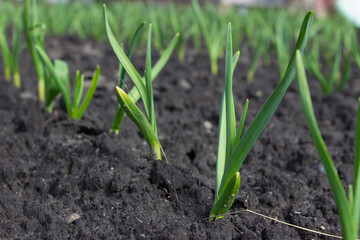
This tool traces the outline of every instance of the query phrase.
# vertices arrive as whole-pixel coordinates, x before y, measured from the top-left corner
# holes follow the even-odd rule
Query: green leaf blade
[[[94,73],[88,90],[78,110],[76,111],[75,116],[76,119],[81,119],[82,116],[87,107],[91,100],[95,91],[100,73],[100,68],[98,64],[97,66]]]
[[[210,218],[212,218],[217,217],[214,219],[218,219],[223,217],[224,216],[215,217],[218,215],[222,215],[227,213],[227,212],[233,204],[237,195],[237,193],[239,189],[241,180],[239,171],[238,173],[237,171],[234,176],[231,179],[231,180],[225,188],[222,195],[220,197],[215,203],[212,208],[210,214]]]
[[[35,37],[33,32],[33,28],[38,25],[37,16],[36,11],[37,13],[36,0],[31,5],[31,0],[26,0],[25,2],[23,14],[23,22],[25,37],[28,49],[37,75],[38,81],[38,95],[41,102],[45,101],[45,87],[46,89],[45,83],[46,79],[45,78],[45,73],[41,59],[37,52],[35,48],[35,44],[42,45],[41,39],[44,37],[42,36]]]
[[[141,35],[145,26],[145,22],[142,22],[138,27],[131,39],[126,55],[130,61],[133,51],[137,42]],[[122,88],[122,90],[125,82],[125,80],[126,70],[122,67],[121,63],[120,62],[119,71],[119,79],[118,86]]]
[[[247,99],[244,106],[241,117],[239,121],[239,125],[237,130],[234,142],[236,143],[240,140],[242,132],[246,117],[249,101],[248,99]]]
[[[119,103],[129,117],[136,125],[142,134],[145,138],[155,159],[157,160],[161,160],[161,153],[160,144],[149,122],[142,112],[140,110],[131,100],[128,96],[121,88],[117,87],[116,88],[116,92]]]
[[[78,71],[76,71],[74,86],[73,97],[73,111],[75,111],[76,112],[79,106],[81,98],[82,98],[83,87],[84,81],[84,76],[79,74],[81,73]]]
[[[336,89],[337,92],[341,91],[341,90],[345,85],[348,81],[350,76],[351,68],[351,66],[350,57],[348,53],[346,57],[345,55],[344,66],[344,67],[341,79],[339,84]]]
[[[306,63],[307,68],[312,74],[319,82],[321,90],[325,93],[326,92],[327,92],[328,85],[326,80],[324,76],[321,72],[319,66],[320,65],[309,57],[305,56],[304,55],[304,59]]]
[[[164,67],[170,58],[171,55],[178,41],[179,37],[179,33],[177,33],[173,38],[166,49],[165,50],[162,54],[160,58],[153,67],[151,71],[151,77],[152,81],[153,81]],[[118,133],[124,116],[124,112],[118,105],[116,111],[110,130],[110,132],[113,132]],[[128,96],[130,97],[132,101],[136,103],[140,98],[140,95],[138,89],[134,86],[129,92]],[[145,79],[141,79],[144,81],[145,83]]]
[[[354,215],[353,220],[354,218],[354,224],[355,228],[354,232],[357,233],[359,229],[360,213],[360,99],[359,97],[358,103],[358,107],[356,121],[355,133],[354,148],[354,178],[353,182],[354,186],[354,200],[353,211]]]
[[[5,24],[4,24],[5,26],[3,27],[0,26],[0,50],[2,57],[4,66],[5,80],[9,82],[11,79],[11,71],[12,67],[11,66],[12,56],[11,51],[7,42],[5,34],[5,29],[2,29],[7,25]]]
[[[219,118],[218,137],[217,151],[216,166],[216,174],[215,193],[215,197],[214,199],[216,203],[219,197],[219,192],[221,185],[221,183],[223,176],[225,166],[226,154],[226,145],[227,141],[226,134],[226,114],[225,95],[225,91],[223,91],[221,102],[220,114]]]
[[[119,105],[120,104],[117,104],[115,113],[110,129],[110,133],[114,131],[117,135],[123,119],[125,115],[124,111],[123,111]],[[138,27],[131,39],[129,46],[129,47],[126,54],[129,60],[131,59],[135,46],[141,35],[145,26],[145,22],[142,22]],[[122,65],[123,64],[119,63],[119,73],[118,86],[123,89],[124,89],[125,82],[126,78],[126,71]],[[138,99],[141,98],[137,90],[138,98]],[[138,88],[134,87],[135,91],[136,90]]]
[[[71,105],[70,94],[62,79],[65,79],[61,77],[56,74],[60,71],[56,71],[55,67],[54,67],[46,53],[41,47],[37,46],[35,46],[35,48],[39,54],[39,55],[48,69],[51,74],[53,78],[56,82],[59,89],[61,93],[66,107],[68,118],[70,121],[72,118],[72,112]]]
[[[354,232],[353,220],[348,200],[345,193],[335,167],[331,158],[327,150],[319,129],[316,120],[314,110],[313,110],[311,98],[300,51],[299,50],[296,52],[297,72],[297,80],[298,90],[304,115],[315,146],[319,155],[329,181],[335,200],[342,228],[343,235],[344,239],[356,239],[357,233]]]
[[[222,181],[221,186],[226,186],[230,180],[233,175],[239,170],[245,158],[250,150],[252,146],[263,130],[268,122],[275,111],[286,91],[292,81],[296,71],[295,52],[296,49],[304,50],[308,36],[310,26],[312,18],[313,13],[311,10],[305,17],[302,25],[296,45],[289,63],[284,76],[272,93],[264,105],[254,119],[240,140],[234,148],[229,160],[225,166],[224,177]]]
[[[156,135],[157,131],[156,128],[156,124],[155,113],[153,98],[153,95],[151,73],[151,40],[152,24],[150,24],[149,27],[147,45],[146,61],[145,68],[145,81],[146,89],[148,100],[148,110],[147,116],[153,129]]]
[[[232,86],[233,64],[233,53],[232,42],[231,23],[229,23],[228,26],[226,38],[226,45],[225,68],[225,83],[224,92],[225,98],[226,120],[226,160],[230,156],[233,146],[235,137],[236,129],[236,124],[234,104],[233,96],[232,91]]]
[[[235,69],[238,62],[238,60],[240,55],[240,51],[238,51],[234,54],[232,62],[232,71],[233,73]]]
[[[153,81],[164,67],[170,58],[171,54],[173,51],[177,43],[179,37],[179,33],[175,34],[175,35],[165,51],[163,53],[160,58],[157,62],[152,69],[151,74],[152,81]],[[137,88],[133,87],[129,92],[128,96],[130,97],[133,102],[137,102],[140,98],[140,96],[139,92]]]
[[[125,69],[127,73],[134,83],[139,92],[140,95],[145,107],[146,112],[148,112],[148,105],[145,85],[141,77],[124,52],[118,43],[110,27],[107,16],[106,6],[107,5],[103,4],[103,10],[105,25],[107,36],[111,46],[113,49],[118,59],[122,65]]]

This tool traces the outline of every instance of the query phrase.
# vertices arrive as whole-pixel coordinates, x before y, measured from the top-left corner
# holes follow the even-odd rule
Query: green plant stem
[[[354,181],[353,179],[354,188],[353,186],[354,194],[353,192],[354,199],[352,207],[353,213],[354,229],[355,227],[354,232],[357,234],[359,230],[360,212],[360,99],[359,97],[358,103],[358,107],[356,121],[355,131],[354,150]]]
[[[136,106],[122,89],[118,87],[116,87],[116,91],[118,100],[120,104],[124,110],[131,120],[135,123],[142,134],[145,138],[155,159],[157,160],[161,160],[161,147],[155,134],[152,127],[147,119],[137,106]]]
[[[5,80],[8,82],[10,82],[11,78],[11,69],[9,67],[5,67],[4,72]]]
[[[230,157],[228,164],[226,164],[224,172],[224,177],[221,183],[221,188],[227,185],[230,180],[234,175],[240,168],[252,146],[263,130],[268,122],[275,111],[286,91],[292,81],[296,71],[295,52],[296,49],[304,50],[307,41],[308,35],[309,30],[312,19],[313,12],[311,10],[305,17],[300,31],[299,36],[297,41],[289,63],[284,76],[261,109],[235,147]]]
[[[45,100],[45,79],[42,77],[38,77],[38,92],[39,100],[42,102],[46,101]],[[41,71],[43,71],[42,69]],[[50,111],[51,113],[51,110]]]
[[[45,100],[45,87],[44,70],[40,58],[35,49],[35,38],[33,35],[34,33],[32,32],[37,25],[38,24],[37,19],[37,14],[33,12],[30,12],[30,9],[34,11],[36,10],[36,5],[35,6],[31,6],[31,0],[26,0],[25,3],[23,15],[23,23],[25,34],[26,41],[28,49],[30,53],[31,58],[35,68],[38,79],[38,90],[39,100],[42,102],[46,101]],[[42,44],[38,42],[37,44]],[[35,0],[34,4],[36,4]]]
[[[147,116],[153,129],[156,136],[157,136],[157,132],[156,121],[154,105],[153,96],[152,84],[151,71],[151,42],[152,24],[149,25],[147,44],[146,58],[145,71],[144,76],[145,74],[145,79],[146,95],[148,99],[148,107],[149,111]]]
[[[354,224],[351,211],[351,207],[349,203],[337,172],[332,160],[327,150],[319,129],[316,120],[313,108],[310,94],[303,65],[300,51],[297,51],[296,55],[297,61],[297,82],[299,94],[305,118],[315,146],[319,155],[329,181],[331,189],[334,195],[335,200],[338,211],[342,229],[343,236],[345,240],[357,240],[357,233],[355,233]]]
[[[121,106],[117,102],[115,114],[110,128],[110,133],[114,131],[117,135],[119,133],[119,129],[123,119],[125,113],[121,108]],[[131,39],[129,49],[128,49],[126,54],[129,59],[131,59],[132,54],[136,44],[138,40],[139,39],[145,25],[145,22],[142,22],[137,29]],[[119,62],[119,75],[118,86],[123,89],[125,82],[126,71],[123,66]]]
[[[0,51],[2,56],[4,68],[4,73],[5,79],[8,83],[11,79],[11,66],[12,56],[10,51],[9,46],[6,39],[5,33],[5,29],[1,29],[4,28],[5,28],[6,24],[3,25],[5,26],[0,26]]]
[[[56,72],[55,73],[55,69],[52,64],[46,53],[41,47],[37,46],[35,46],[36,49],[47,67],[53,78],[56,82],[57,86],[59,89],[62,95],[65,105],[67,111],[68,119],[71,120],[73,116],[72,115],[71,103],[70,96],[70,92],[67,88],[70,86],[64,86],[63,83]]]
[[[77,119],[81,119],[83,114],[87,107],[95,91],[97,84],[100,72],[100,68],[98,64],[97,66],[94,73],[92,78],[91,83],[87,92],[79,108],[73,115],[74,118]]]
[[[217,75],[218,71],[218,69],[217,56],[214,54],[210,54],[210,66],[211,74],[213,75]]]
[[[234,104],[233,96],[232,91],[232,85],[233,69],[232,64],[233,52],[232,41],[231,24],[229,24],[227,32],[227,36],[225,64],[226,67],[225,72],[225,86],[224,86],[226,113],[226,140],[227,138],[226,147],[226,158],[230,156],[233,148],[233,142],[235,138],[236,132],[236,124]]]
[[[20,76],[18,72],[15,72],[13,75],[13,82],[15,87],[19,88],[21,87],[21,83]]]

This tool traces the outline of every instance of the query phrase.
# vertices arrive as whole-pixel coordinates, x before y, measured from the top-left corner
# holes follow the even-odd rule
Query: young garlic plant
[[[346,240],[357,240],[358,236],[360,215],[360,98],[359,100],[356,121],[354,147],[354,167],[353,186],[350,185],[348,189],[348,197],[346,193],[330,155],[328,152],[320,131],[316,119],[313,107],[302,59],[301,52],[297,51],[296,55],[297,71],[297,85],[302,108],[311,136],[325,170],[329,183],[335,199],[341,225],[343,237]]]
[[[45,77],[45,73],[44,66],[35,48],[35,45],[44,46],[45,27],[46,26],[38,21],[37,4],[37,0],[26,0],[25,2],[23,16],[23,22],[24,30],[27,46],[37,75],[38,81],[38,92],[39,100],[42,102],[46,101],[46,82],[50,81]],[[49,111],[51,111],[51,106],[45,103],[45,107]],[[49,104],[53,101],[49,99],[47,101]]]
[[[104,4],[104,19],[107,36],[110,44],[119,60],[119,78],[118,87],[124,91],[124,86],[126,74],[127,73],[135,84],[135,86],[130,90],[128,95],[131,101],[136,104],[137,101],[141,98],[145,104],[148,98],[143,96],[146,93],[142,93],[141,87],[146,80],[145,77],[147,76],[141,78],[132,65],[130,61],[132,54],[134,48],[138,39],[139,39],[144,27],[145,23],[141,23],[135,32],[130,42],[128,51],[125,55],[124,51],[117,41],[111,29],[108,19],[108,15],[106,10],[106,6]],[[164,67],[168,61],[173,51],[176,46],[179,39],[179,32],[173,38],[166,49],[163,52],[160,58],[152,68],[150,77],[152,82],[157,77],[160,72]],[[115,132],[117,135],[126,112],[124,108],[122,108],[120,104],[117,104],[115,115],[111,125],[110,132]],[[147,105],[145,105],[145,109],[148,113]]]
[[[176,34],[173,40],[163,54],[164,58],[160,58],[159,62],[152,69],[151,64],[151,32],[152,26],[150,23],[148,32],[147,43],[146,62],[145,67],[144,78],[142,78],[118,43],[110,27],[107,17],[106,5],[104,4],[103,10],[105,26],[109,42],[121,64],[133,82],[135,86],[127,95],[124,90],[119,87],[116,87],[116,93],[120,109],[121,107],[122,114],[126,113],[137,126],[147,141],[150,148],[151,152],[156,160],[161,160],[161,146],[157,137],[157,129],[154,105],[153,99],[152,82],[154,78],[164,66],[173,50],[176,45],[179,34]],[[145,109],[145,116],[135,104],[139,98],[141,98]]]
[[[210,65],[211,73],[215,76],[218,72],[218,58],[223,50],[224,43],[223,39],[220,34],[220,29],[217,22],[219,19],[215,17],[212,20],[209,16],[205,17],[201,9],[197,0],[192,0],[192,7],[194,12],[196,23],[200,31],[204,38],[205,43],[207,48],[210,60]],[[211,25],[207,25],[210,21]]]
[[[232,48],[231,23],[228,27],[226,41],[225,70],[225,82],[221,105],[218,138],[218,147],[216,169],[216,179],[214,203],[210,213],[210,219],[217,219],[222,217],[231,207],[236,197],[240,184],[240,175],[239,170],[248,153],[274,113],[285,93],[291,83],[296,71],[295,52],[297,49],[303,53],[306,44],[313,13],[311,10],[304,18],[295,47],[283,77],[247,129],[241,137],[241,134],[249,101],[246,101],[237,131],[236,128],[235,114],[232,90],[232,76],[239,54],[233,55]]]
[[[5,80],[9,82],[12,79],[15,87],[20,87],[21,83],[19,71],[19,55],[26,45],[20,44],[20,37],[22,30],[22,24],[19,17],[15,17],[19,12],[14,11],[15,19],[12,23],[12,37],[11,48],[6,38],[6,34],[7,22],[3,15],[0,19],[0,52],[2,56],[4,67]]]
[[[320,48],[319,40],[315,37],[313,40],[313,47],[309,55],[304,56],[304,62],[306,67],[311,73],[319,82],[321,91],[326,95],[330,94],[335,90],[340,91],[349,79],[350,69],[350,60],[348,54],[344,55],[344,68],[343,66],[342,76],[340,76],[341,59],[342,55],[342,49],[341,36],[338,31],[334,41],[334,45],[336,45],[334,53],[334,60],[328,65],[330,66],[329,71],[326,76],[322,75],[319,56]]]
[[[117,104],[114,117],[111,124],[110,133],[114,132],[117,134],[119,133],[119,129],[121,125],[125,113],[124,111],[118,102]],[[127,58],[130,60],[132,56],[133,51],[137,42],[140,37],[146,22],[142,22],[138,27],[133,36],[130,42],[129,47],[126,53]],[[126,71],[122,64],[120,62],[119,64],[119,75],[118,84],[117,86],[122,89],[124,89],[126,78]],[[122,45],[119,46],[122,47]]]
[[[247,73],[247,77],[246,79],[247,83],[252,83],[258,63],[262,53],[266,50],[268,46],[268,42],[266,40],[266,28],[265,30],[259,31],[257,32],[256,39],[253,52],[252,58],[251,60],[249,69]]]
[[[289,60],[288,52],[289,54],[290,50],[289,42],[290,38],[289,39],[286,23],[286,11],[281,11],[276,20],[274,36],[273,35],[273,40],[275,45],[277,58],[278,60],[278,67],[280,79],[284,76],[285,71],[285,67]]]
[[[51,88],[46,91],[47,92],[54,95],[50,95],[53,100],[60,90],[60,92],[64,101],[67,113],[68,118],[69,120],[76,119],[78,120],[81,119],[83,114],[91,100],[96,88],[97,83],[100,72],[99,65],[96,68],[89,87],[84,97],[82,103],[81,100],[83,95],[84,85],[84,75],[80,74],[79,70],[76,72],[74,88],[73,93],[73,99],[71,102],[71,95],[69,73],[67,63],[64,61],[56,59],[53,64],[42,47],[36,45],[35,47],[40,57],[44,63],[44,69],[49,76],[47,79],[51,79],[51,85],[46,83],[46,88]]]

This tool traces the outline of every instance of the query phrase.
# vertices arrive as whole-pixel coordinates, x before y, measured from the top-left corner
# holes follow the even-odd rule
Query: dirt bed
[[[116,101],[114,87],[117,81],[118,62],[108,43],[84,42],[72,37],[48,37],[45,42],[50,56],[68,61],[72,79],[76,68],[89,75],[99,63],[101,70],[101,77],[93,99],[81,121],[68,121],[61,98],[57,100],[52,114],[46,113],[36,98],[36,76],[28,54],[24,52],[21,56],[21,72],[23,87],[19,90],[4,82],[3,69],[0,69],[0,180],[0,239],[332,239],[286,226],[246,212],[228,216],[215,222],[203,221],[209,214],[213,201],[214,194],[217,130],[224,72],[224,61],[220,60],[218,77],[209,74],[207,53],[196,54],[189,49],[185,63],[180,63],[174,55],[166,67],[154,82],[154,96],[158,125],[159,138],[170,163],[152,160],[146,143],[134,124],[127,118],[123,123],[119,135],[109,134],[109,127],[114,113]],[[264,131],[250,152],[240,171],[242,180],[240,190],[231,211],[236,211],[246,208],[300,226],[336,235],[342,235],[335,206],[324,171],[305,124],[296,90],[297,86],[293,83]],[[352,153],[357,99],[360,95],[360,72],[353,66],[351,79],[342,92],[325,97],[318,89],[316,81],[310,78],[310,86],[319,125],[344,185],[352,183]],[[235,71],[233,87],[237,114],[241,112],[243,104],[248,97],[250,102],[246,125],[250,123],[279,80],[275,59],[269,66],[261,64],[251,85],[246,84],[245,78],[251,54],[245,50]],[[145,60],[144,54],[138,53],[134,58],[135,65],[143,72]],[[77,213],[79,218],[70,223],[70,216],[76,217]],[[126,87],[132,87],[129,80]]]

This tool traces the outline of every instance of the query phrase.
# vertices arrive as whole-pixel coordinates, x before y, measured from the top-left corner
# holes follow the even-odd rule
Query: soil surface
[[[101,68],[101,75],[97,90],[81,121],[67,121],[62,100],[58,98],[52,114],[45,112],[36,97],[36,76],[27,51],[22,53],[20,65],[23,86],[19,90],[4,81],[2,67],[0,71],[0,213],[0,239],[332,239],[320,235],[289,227],[247,212],[235,214],[213,222],[201,220],[209,216],[214,195],[217,128],[224,73],[224,60],[219,61],[219,76],[210,75],[207,52],[198,53],[188,50],[186,61],[182,63],[178,61],[175,54],[154,82],[154,94],[159,136],[169,162],[152,161],[146,142],[130,119],[124,119],[119,135],[109,134],[109,129],[116,105],[114,87],[117,81],[118,62],[108,42],[98,43],[91,40],[83,42],[71,37],[49,37],[45,40],[47,50],[52,59],[59,58],[68,61],[72,80],[76,68],[90,76],[98,63]],[[293,83],[264,131],[253,147],[240,170],[242,180],[240,190],[231,211],[238,211],[246,208],[300,226],[341,236],[340,226],[334,201],[322,166],[307,129],[300,107],[295,83]],[[345,187],[352,182],[353,141],[357,99],[360,95],[360,71],[353,65],[351,79],[342,91],[326,97],[319,91],[317,82],[309,77],[316,115],[326,143]],[[279,80],[276,59],[267,65],[261,62],[252,84],[246,84],[246,76],[251,54],[246,48],[242,52],[234,77],[233,88],[238,119],[246,98],[250,100],[246,126],[251,122]],[[142,52],[133,57],[136,68],[144,71],[145,56]],[[75,218],[77,213],[79,218],[70,223],[69,217]],[[132,87],[129,80],[126,87]],[[153,64],[158,57],[154,56]]]

